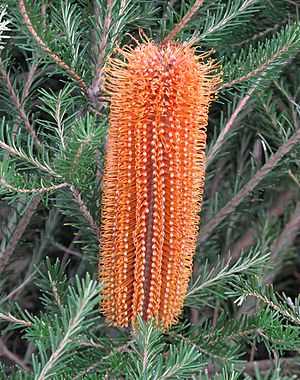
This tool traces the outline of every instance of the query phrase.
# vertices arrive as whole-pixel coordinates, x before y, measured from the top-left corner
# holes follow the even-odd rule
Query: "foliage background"
[[[300,177],[299,172],[299,56],[300,30],[298,20],[299,2],[290,0],[175,1],[107,0],[6,0],[0,11],[1,55],[0,64],[0,214],[0,332],[0,377],[4,379],[247,379],[293,379],[299,376],[300,275],[299,246],[300,209],[299,198]],[[208,131],[207,175],[201,225],[192,281],[180,323],[165,335],[151,324],[141,322],[141,331],[108,328],[98,310],[97,260],[101,202],[101,183],[109,109],[101,90],[103,65],[116,46],[134,43],[132,37],[139,39],[139,28],[156,41],[173,38],[183,41],[196,37],[204,50],[215,49],[214,56],[222,61],[224,75],[218,99],[212,106]]]

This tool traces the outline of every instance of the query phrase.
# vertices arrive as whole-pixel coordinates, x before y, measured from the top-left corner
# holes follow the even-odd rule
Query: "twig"
[[[86,218],[95,234],[98,236],[98,229],[97,225],[93,219],[88,209],[82,200],[81,196],[77,190],[72,184],[65,183],[55,186],[55,188],[49,188],[52,190],[63,187],[69,186],[71,191],[81,210],[83,214]],[[51,175],[61,178],[61,175],[55,172],[48,166],[43,165],[34,159],[28,156],[21,151],[17,150],[0,140],[0,147],[5,150],[18,157],[22,158],[42,170],[47,172]],[[0,183],[8,185],[7,187],[11,186],[11,189],[16,190],[12,186],[7,183],[3,178]],[[41,192],[40,190],[35,193]],[[0,271],[1,273],[1,268]]]
[[[76,242],[80,241],[82,231],[79,231],[73,238],[68,247],[63,246],[62,244],[58,243],[58,246],[61,246],[61,248],[64,252],[64,254],[61,260],[61,267],[65,267],[70,254],[72,254],[76,256],[81,258],[82,262],[83,261],[85,260],[85,256],[78,252],[74,250],[73,251],[73,246],[74,246]],[[55,246],[57,243],[58,242],[54,242]]]
[[[74,378],[74,380],[81,378],[84,375],[90,372],[96,368],[100,365],[106,360],[110,358],[117,352],[121,352],[126,350],[129,346],[135,342],[135,339],[131,339],[129,342],[118,348],[96,362],[86,369],[77,374]]]
[[[0,312],[0,319],[2,319],[9,322],[13,323],[17,323],[26,327],[30,327],[31,325],[31,323],[27,321],[19,319],[9,314],[10,315],[5,315],[4,313]]]
[[[211,234],[218,225],[223,221],[225,217],[233,211],[254,189],[269,173],[279,162],[300,140],[300,129],[299,129],[284,143],[283,143],[276,153],[272,154],[269,160],[258,170],[253,178],[231,199],[213,218],[210,222],[203,227],[199,236],[198,235],[197,244],[198,245],[206,240]]]
[[[0,305],[5,304],[5,302],[9,300],[11,298],[16,296],[20,291],[21,290],[31,281],[35,273],[36,272],[32,273],[31,272],[30,276],[29,276],[23,280],[23,281],[19,286],[14,289],[8,294],[4,297],[5,298],[0,299]]]
[[[19,115],[19,116],[23,122],[28,132],[31,136],[37,148],[40,149],[42,148],[42,145],[35,132],[31,125],[27,116],[16,93],[15,92],[12,84],[10,80],[9,75],[6,71],[2,62],[0,60],[0,68],[3,80],[7,88],[11,98],[14,103]]]
[[[86,219],[89,223],[91,229],[96,235],[97,237],[99,234],[99,229],[91,214],[87,207],[84,203],[77,189],[72,185],[71,184],[70,189],[73,195],[79,206],[79,207]]]
[[[290,95],[288,91],[280,84],[276,81],[274,81],[274,84],[281,93],[288,101],[290,107],[290,111],[292,116],[292,118],[294,125],[299,126],[299,114],[297,101],[296,96],[294,96]],[[296,184],[300,187],[299,182],[300,181],[296,180],[291,171],[289,171],[289,174]],[[273,119],[270,115],[270,118],[273,123]]]
[[[89,144],[92,139],[92,136],[90,135],[88,135],[81,143],[77,152],[71,165],[71,168],[69,174],[69,178],[71,178],[71,176],[78,161],[85,147]]]
[[[255,41],[263,37],[271,32],[273,32],[277,30],[283,25],[287,24],[290,20],[291,19],[295,19],[294,17],[290,17],[290,19],[286,18],[282,20],[273,26],[266,29],[241,42],[234,44],[230,45],[233,46],[239,46],[247,44],[250,42]]]
[[[269,261],[269,265],[273,269],[266,272],[262,272],[262,280],[261,278],[262,287],[264,288],[273,281],[277,274],[281,264],[282,260],[280,253],[284,250],[288,249],[293,243],[299,233],[300,223],[300,202],[296,207],[292,215],[279,236],[272,245],[271,249],[271,253]],[[248,315],[252,315],[255,311],[257,304],[252,298],[246,299],[240,312],[240,316],[246,309]]]
[[[261,302],[266,304],[271,308],[276,311],[287,319],[299,326],[300,324],[300,318],[299,316],[294,310],[290,312],[286,309],[283,309],[279,303],[279,305],[273,302],[273,301],[263,294],[258,293],[254,290],[248,290],[243,296],[244,298],[249,297],[253,297]],[[250,310],[250,314],[247,310],[247,315],[251,315],[254,313]],[[244,303],[243,306],[244,308]]]
[[[172,332],[168,332],[167,334],[172,337],[174,337],[184,341],[196,348],[199,351],[209,357],[213,357],[214,358],[222,361],[226,361],[227,359],[227,358],[213,353],[206,350],[202,347],[199,345],[198,345],[188,338],[180,334]]]
[[[226,336],[218,336],[217,338],[210,341],[209,339],[211,335],[212,334],[208,334],[204,336],[203,335],[203,340],[209,340],[205,343],[209,345],[214,345],[217,343],[227,341],[235,340],[235,339],[244,337],[250,335],[257,334],[262,336],[266,336],[264,334],[264,330],[261,328],[255,328],[257,329],[242,330],[238,331]]]
[[[29,189],[17,188],[11,185],[6,181],[2,178],[0,178],[0,184],[6,188],[18,193],[27,194],[39,194],[47,192],[52,191],[65,187],[70,186],[70,184],[66,183],[62,183],[57,185],[46,187],[41,188],[39,189],[35,188]]]
[[[230,250],[230,255],[234,263],[239,257],[242,251],[249,249],[254,242],[255,232],[255,228],[251,227],[246,230],[243,236],[238,239],[233,245]],[[271,220],[279,218],[284,212],[287,206],[291,203],[295,196],[299,192],[291,191],[286,191],[279,195],[279,196],[274,203],[271,209],[267,213],[267,215]]]
[[[46,2],[43,2],[41,8],[41,15],[43,19],[43,22],[42,22],[44,30],[46,27],[46,14],[47,6]]]
[[[293,174],[291,170],[290,171],[289,169],[288,174],[296,185],[297,185],[300,190],[300,182],[297,177]]]
[[[199,326],[200,313],[198,309],[194,307],[191,307],[190,312],[190,320],[192,325],[197,327],[193,330],[193,337],[197,337],[199,333]],[[193,277],[194,275],[198,276],[199,266],[197,262],[195,261],[193,268]]]
[[[7,245],[1,257],[0,258],[0,274],[1,274],[4,268],[15,249],[26,229],[31,219],[35,212],[40,201],[40,198],[37,196],[35,196],[29,205],[23,216],[22,216]]]
[[[216,153],[220,148],[220,147],[224,141],[225,138],[229,131],[234,127],[236,120],[238,116],[241,112],[250,98],[256,88],[256,86],[250,88],[244,98],[240,100],[234,112],[226,124],[219,136],[217,140],[207,157],[206,164],[207,167],[210,164],[214,157]]]
[[[99,89],[101,78],[102,69],[102,65],[105,55],[105,51],[107,44],[111,20],[111,15],[113,3],[113,0],[107,0],[106,15],[104,22],[104,25],[102,29],[102,34],[99,47],[99,52],[97,61],[96,66],[95,73],[90,89],[89,87],[90,96],[92,100]],[[99,25],[100,23],[99,11],[95,3],[95,12]]]
[[[62,307],[62,302],[60,296],[58,292],[57,286],[55,281],[52,281],[52,279],[50,280],[53,293],[54,297],[56,302],[59,307]]]
[[[24,0],[19,0],[19,7],[29,31],[38,44],[41,48],[44,51],[63,69],[69,73],[70,75],[78,84],[87,95],[89,95],[89,91],[87,86],[84,82],[74,70],[69,67],[66,63],[48,48],[44,42],[39,36],[36,31],[31,21],[27,12]]]
[[[251,348],[249,358],[249,363],[253,363],[256,349],[256,341],[257,340],[253,339],[251,344]]]
[[[273,268],[277,268],[280,267],[280,261],[282,261],[280,257],[279,258],[279,253],[289,248],[293,243],[299,233],[300,225],[300,202],[296,207],[288,222],[283,229],[281,233],[277,239],[272,245],[271,249],[270,264]],[[263,281],[263,285],[265,285],[272,282],[276,276],[277,271],[273,269],[273,270],[266,275]]]
[[[181,31],[194,15],[198,10],[202,4],[203,4],[204,0],[196,0],[194,4],[187,13],[182,19],[178,25],[166,36],[162,43],[163,44],[171,40]]]
[[[213,314],[212,323],[212,328],[215,328],[216,327],[219,315],[220,307],[220,301],[218,298],[216,301],[216,305],[215,305]]]
[[[45,364],[42,369],[39,375],[36,376],[36,380],[44,380],[49,378],[49,373],[66,348],[67,344],[70,342],[73,332],[77,329],[79,324],[85,308],[89,299],[85,298],[80,304],[76,313],[70,322],[68,329],[65,334],[63,338],[58,345],[55,351],[53,351],[49,359]]]
[[[0,139],[0,147],[5,150],[14,155],[21,158],[37,167],[37,168],[46,172],[53,176],[61,178],[61,176],[57,173],[53,171],[50,167],[42,164],[31,157],[27,156],[26,154],[21,151],[17,150],[14,148],[8,145],[2,141]]]
[[[259,73],[263,72],[266,68],[274,62],[274,61],[288,50],[290,46],[289,45],[284,47],[279,51],[279,52],[275,54],[264,63],[250,72],[230,82],[226,83],[225,83],[219,87],[218,86],[218,91],[231,87],[235,85],[251,78]]]
[[[221,181],[224,175],[226,175],[227,166],[226,165],[226,160],[225,156],[221,156],[218,160],[218,161],[215,168],[214,169],[214,175],[212,180],[211,185],[206,191],[207,191],[207,196],[211,199],[213,200],[215,195],[219,188],[220,181]]]
[[[56,103],[55,112],[55,118],[57,125],[58,132],[57,132],[60,138],[63,150],[65,150],[66,145],[65,144],[64,133],[62,120],[61,113],[61,105],[62,103],[60,95],[59,96]]]
[[[122,22],[123,16],[125,12],[126,7],[129,3],[128,0],[121,0],[120,3],[120,7],[119,11],[115,25],[114,29],[118,31],[120,30],[120,27]],[[118,45],[118,41],[120,38],[121,37],[117,34],[114,36],[112,36],[112,45],[114,46]]]
[[[22,193],[33,193],[37,194],[46,192],[47,191],[51,191],[66,187],[69,187],[75,199],[78,204],[80,209],[90,225],[91,228],[98,237],[99,230],[95,221],[94,220],[87,207],[84,203],[77,189],[73,185],[68,183],[64,183],[50,187],[39,189],[19,189],[12,186],[6,181],[4,179],[0,179],[0,184],[11,190]],[[0,148],[4,144],[6,147],[6,151],[8,146],[0,141]],[[18,152],[13,150],[13,147],[12,149],[14,154],[19,156]],[[23,156],[20,157],[24,158]],[[1,257],[0,262],[1,264]],[[1,267],[0,272],[1,274]]]
[[[297,0],[287,0],[288,2],[296,7],[300,7],[299,1]]]
[[[80,344],[87,347],[101,348],[102,349],[106,347],[101,344],[97,343],[96,343],[92,341],[82,340],[84,339],[80,340]]]
[[[226,12],[219,22],[216,24],[213,23],[200,37],[203,41],[208,35],[213,33],[219,29],[225,28],[228,23],[234,18],[241,14],[248,8],[252,5],[255,4],[257,0],[244,0],[239,8],[234,10],[233,12]]]
[[[7,357],[8,359],[17,364],[21,367],[27,372],[29,372],[29,367],[26,365],[24,363],[21,358],[9,350],[1,339],[0,340],[0,354],[1,354]]]
[[[58,242],[54,241],[50,241],[51,245],[52,245],[60,250],[61,250],[68,254],[73,255],[80,258],[83,258],[83,255],[76,251],[68,247],[66,247],[62,244]],[[78,235],[76,235],[74,239],[72,241],[76,239]],[[63,264],[63,260],[61,266],[64,267]]]
[[[29,95],[29,91],[32,84],[33,78],[37,70],[38,66],[38,62],[36,61],[34,61],[31,66],[28,72],[24,88],[23,101],[25,103]]]

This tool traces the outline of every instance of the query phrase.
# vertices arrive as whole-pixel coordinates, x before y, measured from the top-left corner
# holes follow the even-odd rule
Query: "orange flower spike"
[[[191,45],[170,42],[160,46],[146,41],[133,49],[127,46],[117,51],[125,60],[110,59],[106,67],[105,87],[110,96],[110,127],[105,167],[99,269],[99,280],[104,282],[102,308],[109,322],[114,325],[125,326],[136,321],[138,313],[146,320],[156,317],[167,328],[176,322],[182,308],[192,269],[192,259],[195,252],[205,173],[206,130],[209,106],[215,92],[214,88],[220,81],[219,67],[213,60],[203,61],[209,53],[197,55]]]

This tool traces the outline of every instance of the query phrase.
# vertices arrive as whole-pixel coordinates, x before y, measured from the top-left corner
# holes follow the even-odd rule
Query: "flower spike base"
[[[99,280],[104,282],[102,309],[110,324],[124,326],[136,322],[138,313],[145,321],[156,317],[166,329],[176,322],[182,308],[192,269],[192,260],[195,252],[205,172],[206,130],[209,106],[215,92],[214,88],[219,82],[219,67],[211,60],[204,61],[210,53],[198,55],[189,44],[169,43],[159,45],[145,41],[133,49],[127,46],[117,51],[123,58],[110,59],[105,70],[105,87],[110,96],[110,126],[105,167],[102,216],[102,229],[100,243]]]

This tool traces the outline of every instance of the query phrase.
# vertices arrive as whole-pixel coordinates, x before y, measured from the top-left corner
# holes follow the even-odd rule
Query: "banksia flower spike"
[[[117,51],[123,59],[110,59],[105,70],[106,77],[104,85],[110,96],[110,126],[105,167],[102,218],[102,231],[100,241],[99,279],[104,282],[102,309],[109,322],[114,325],[125,326],[136,321],[138,313],[146,320],[156,317],[166,329],[176,322],[182,308],[192,269],[192,260],[195,252],[205,173],[206,128],[210,103],[215,92],[214,88],[219,81],[219,66],[212,60],[204,61],[210,53],[197,54],[190,44],[170,42],[160,45],[146,41],[133,48],[127,46]]]

